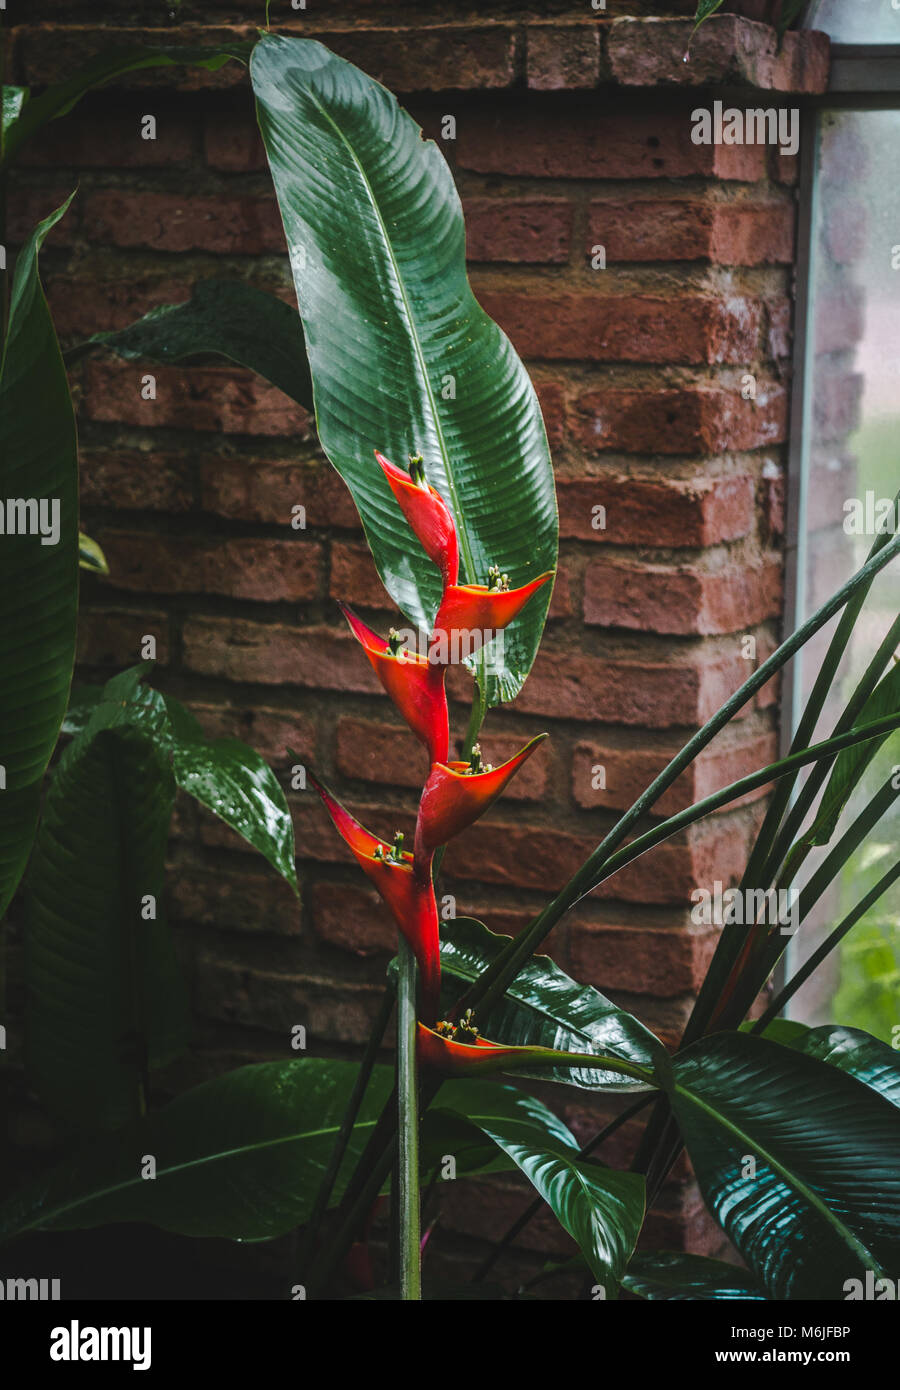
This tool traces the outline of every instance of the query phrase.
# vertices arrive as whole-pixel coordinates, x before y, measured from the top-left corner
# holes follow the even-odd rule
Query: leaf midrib
[[[778,1174],[788,1187],[798,1192],[825,1220],[842,1240],[862,1258],[863,1262],[871,1261],[874,1275],[886,1278],[886,1273],[874,1254],[836,1215],[818,1195],[807,1186],[799,1175],[793,1173],[751,1134],[693,1092],[676,1082],[674,1088],[676,1092],[757,1152],[774,1172]]]
[[[337,1123],[317,1130],[303,1131],[230,1149],[222,1150],[169,1166],[158,1171],[157,1179],[211,1164],[222,1162],[232,1158],[300,1141],[310,1141],[325,1136],[336,1135],[340,1127]],[[139,1185],[144,1179],[131,1177],[125,1181],[91,1192],[88,1196],[57,1206],[49,1211],[43,1211],[38,1218],[16,1227],[5,1238],[42,1226],[70,1211]],[[373,1128],[376,1123],[375,1119],[356,1122],[353,1129],[360,1131]]]
[[[425,358],[411,306],[382,213],[370,181],[353,145],[312,89],[308,86],[304,88],[312,102],[345,146],[364,186],[379,227],[396,280],[414,349],[438,438],[461,550],[469,583],[475,583],[477,577],[464,514],[459,500],[448,449],[436,401],[427,372]]]

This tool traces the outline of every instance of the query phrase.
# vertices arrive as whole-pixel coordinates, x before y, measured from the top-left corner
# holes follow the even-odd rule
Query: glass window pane
[[[817,0],[813,0],[805,20],[805,27],[826,31],[836,44],[900,44],[900,0]]]
[[[896,179],[896,152],[900,138],[900,111],[841,111],[823,112],[819,124],[812,247],[807,422],[804,432],[805,505],[799,547],[798,620],[811,613],[865,560],[879,529],[893,513],[893,498],[900,485],[900,186]],[[807,1021],[834,1021],[865,1028],[890,1043],[900,994],[900,887],[896,883],[853,931],[828,966],[797,995],[792,1014]],[[790,943],[789,964],[793,969],[896,861],[900,842],[899,798],[825,893],[813,918]],[[842,663],[833,699],[822,715],[816,737],[827,737],[875,651],[900,613],[900,577],[896,561],[875,581]],[[831,847],[900,765],[900,735],[892,735],[875,756],[830,841]],[[804,651],[795,706],[795,723],[819,668],[834,623]],[[827,846],[810,852],[796,881],[802,887],[829,852]]]

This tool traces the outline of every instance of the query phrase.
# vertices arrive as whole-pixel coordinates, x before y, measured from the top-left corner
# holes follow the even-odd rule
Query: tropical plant
[[[342,1296],[350,1255],[384,1192],[392,1194],[392,1255],[377,1297],[421,1298],[420,1182],[452,1156],[457,1176],[518,1170],[535,1188],[535,1203],[474,1276],[477,1287],[534,1211],[548,1207],[571,1238],[593,1298],[628,1293],[646,1299],[842,1299],[850,1279],[895,1281],[900,1271],[900,1067],[893,1047],[856,1029],[785,1024],[777,1017],[794,992],[900,874],[891,863],[805,963],[754,1011],[788,943],[777,897],[792,890],[812,845],[827,851],[793,900],[792,930],[803,921],[898,796],[892,777],[846,825],[848,800],[872,754],[900,725],[900,701],[891,665],[900,619],[891,625],[826,740],[810,743],[872,581],[900,551],[896,531],[879,533],[862,568],[750,675],[608,832],[586,862],[515,940],[469,918],[440,923],[434,898],[444,844],[484,812],[539,741],[496,769],[484,762],[481,731],[490,708],[522,688],[540,639],[555,563],[557,529],[551,463],[534,391],[511,345],[475,302],[466,278],[461,207],[443,159],[384,88],[316,42],[263,35],[251,53],[250,76],[288,244],[308,360],[307,379],[295,327],[281,314],[277,373],[289,391],[310,378],[320,443],[354,495],[380,576],[410,627],[382,637],[344,610],[364,655],[428,756],[413,845],[366,831],[317,778],[308,777],[350,851],[391,908],[399,945],[371,1037],[359,1064],[314,1058],[241,1067],[87,1145],[9,1198],[0,1209],[0,1235],[143,1220],[180,1233],[257,1240],[302,1227],[298,1275],[312,1298]],[[715,956],[674,1055],[639,1021],[538,953],[551,930],[584,897],[662,841],[754,790],[772,787],[769,804],[741,881],[730,893]],[[656,802],[721,729],[833,618],[837,623],[788,755],[672,816],[651,816]],[[745,1269],[674,1252],[634,1254],[645,1214],[684,1147],[708,1205],[744,1261]],[[133,719],[167,720],[178,780],[180,717],[129,674],[126,717],[114,713],[120,686],[106,690],[59,767],[60,793],[108,774],[108,741],[133,764],[163,762],[130,738]],[[620,1112],[584,1147],[543,1102],[493,1071],[624,1099]],[[109,347],[176,355],[216,342],[216,297],[204,295],[200,340],[189,309],[160,311]],[[266,322],[247,300],[237,318],[227,301],[220,350],[276,379]],[[468,664],[475,680],[463,760],[452,760],[444,676],[452,663]],[[160,844],[169,787],[142,800],[142,821],[124,858],[106,866],[111,877]],[[165,1054],[170,1019],[143,961],[131,959],[146,1035]],[[646,1110],[643,1138],[630,1171],[616,1171],[596,1156],[616,1130]],[[90,1102],[101,1112],[115,1089],[108,1038],[92,1038],[101,1072]],[[398,1048],[392,1073],[376,1057],[395,1010]],[[36,891],[34,915],[49,939],[59,904]],[[134,1154],[165,1154],[153,1184],[140,1181]],[[86,883],[70,924],[85,940],[91,930]],[[125,872],[121,890],[133,898],[156,870]],[[59,838],[48,811],[47,863]],[[115,924],[103,921],[104,940],[115,946]],[[71,458],[68,432],[57,451]]]

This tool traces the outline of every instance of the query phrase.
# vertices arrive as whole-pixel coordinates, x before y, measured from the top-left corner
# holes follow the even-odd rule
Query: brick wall
[[[474,292],[515,342],[536,382],[553,450],[561,518],[560,573],[542,652],[519,700],[490,717],[483,742],[494,763],[543,728],[552,735],[498,807],[446,854],[443,891],[496,930],[516,932],[580,863],[627,804],[750,671],[743,638],[753,636],[760,660],[776,642],[782,605],[782,493],[788,401],[796,163],[762,147],[692,145],[690,111],[716,94],[768,106],[823,87],[827,54],[820,36],[791,36],[777,55],[771,30],[725,15],[699,33],[690,63],[681,61],[689,25],[665,18],[638,24],[625,16],[691,14],[694,3],[609,5],[604,15],[561,0],[535,14],[498,4],[464,12],[444,3],[315,5],[300,18],[273,4],[273,23],[318,37],[388,83],[435,139],[445,114],[456,116],[457,139],[441,141],[466,207]],[[222,366],[156,367],[157,399],[141,399],[142,365],[96,357],[78,369],[85,525],[109,556],[110,579],[84,579],[80,635],[81,676],[95,681],[137,660],[142,634],[158,636],[161,684],[190,703],[210,733],[240,735],[286,772],[288,743],[320,770],[367,825],[410,831],[422,773],[406,733],[336,613],[340,596],[383,625],[367,607],[380,591],[347,490],[321,455],[304,412],[245,371]],[[77,200],[48,243],[44,266],[53,310],[65,341],[127,323],[152,306],[186,298],[196,278],[224,273],[292,297],[278,214],[256,135],[245,75],[233,64],[218,74],[145,75],[92,97],[34,145],[17,180],[13,235],[79,183]],[[286,1050],[291,1024],[304,1022],[317,1049],[348,1054],[367,1036],[394,933],[311,796],[292,793],[303,905],[232,836],[192,806],[180,807],[170,878],[171,909],[194,996],[194,1074]],[[689,893],[696,884],[738,878],[762,804],[757,796],[669,842],[603,887],[553,934],[552,952],[567,970],[611,994],[670,1042],[676,1039],[713,946],[713,930],[690,925]],[[36,84],[70,72],[73,59],[166,22],[164,6],[121,6],[122,33],[99,29],[92,4],[36,2],[16,34],[16,72]],[[767,687],[660,804],[669,813],[770,759],[776,752],[777,691]],[[460,1236],[500,1232],[522,1205],[517,1191],[464,1188],[445,1196],[443,1228]],[[648,1230],[650,1239],[713,1251],[720,1243],[682,1171]],[[174,30],[209,41],[248,18],[245,5],[183,6]],[[547,1087],[580,1133],[598,1127],[605,1107]],[[453,684],[452,726],[464,729],[466,679]],[[157,115],[157,141],[138,138],[143,113]],[[306,532],[290,529],[294,504],[307,508]],[[529,1242],[553,1241],[549,1226],[533,1225]]]

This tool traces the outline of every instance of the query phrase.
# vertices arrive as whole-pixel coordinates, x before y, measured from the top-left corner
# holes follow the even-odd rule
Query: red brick
[[[134,665],[142,658],[141,650],[142,640],[145,635],[155,635],[157,643],[157,663],[164,667],[169,661],[169,615],[159,611],[138,613],[82,606],[79,611],[77,661],[89,665],[121,668]]]
[[[184,661],[188,670],[233,681],[258,683],[264,685],[296,684],[302,687],[384,694],[356,639],[347,632],[323,627],[297,628],[278,623],[266,624],[228,617],[190,617],[185,620],[183,631]]]
[[[247,537],[209,540],[183,536],[130,532],[101,531],[97,538],[103,549],[111,571],[107,582],[116,588],[154,593],[205,593],[261,601],[296,601],[313,597],[318,592],[322,553],[321,547],[299,537],[291,542]]]
[[[658,18],[636,20],[628,18],[612,20],[607,37],[607,54],[614,80],[624,85],[645,88],[664,84],[671,85],[744,87],[789,93],[818,93],[827,89],[829,45],[826,35],[815,31],[787,32],[781,41],[770,24],[756,24],[736,15],[714,16],[695,32],[693,20]],[[684,54],[690,50],[689,62],[684,62]]]
[[[572,791],[575,801],[585,809],[624,810],[629,808],[680,750],[674,743],[665,749],[622,747],[584,741],[576,746],[572,769]],[[774,761],[777,756],[777,738],[771,732],[736,741],[733,734],[722,732],[690,765],[654,805],[654,815],[671,816]],[[735,807],[760,798],[768,789],[761,789],[728,805]],[[595,770],[600,766],[604,769],[605,788],[593,788]]]
[[[776,382],[755,380],[755,399],[744,399],[744,376],[731,389],[694,386],[665,390],[616,388],[587,392],[578,399],[573,412],[574,422],[582,446],[596,452],[608,451],[656,454],[713,454],[734,450],[748,450],[784,441],[787,435],[788,402],[785,388]]]
[[[31,234],[37,224],[62,205],[72,192],[71,184],[29,186],[18,183],[10,190],[5,228],[8,245],[22,245]],[[72,246],[78,235],[82,210],[79,199],[75,197],[64,216],[50,231],[45,244],[49,250]]]
[[[258,460],[246,457],[234,458],[207,456],[200,461],[200,482],[202,506],[206,511],[234,520],[292,526],[295,506],[304,506],[307,527],[337,527],[360,530],[359,517],[348,488],[331,464],[321,459],[304,462],[289,460]]]
[[[572,204],[564,200],[532,200],[501,198],[467,198],[464,203],[466,223],[466,255],[470,262],[545,263],[563,263],[568,260],[573,216]]]
[[[80,454],[80,497],[83,506],[99,506],[122,510],[156,511],[178,513],[190,510],[193,500],[190,461],[180,454],[162,454],[155,451],[83,449]]]
[[[153,365],[149,371],[132,363],[88,362],[85,375],[84,415],[93,420],[142,426],[171,427],[201,431],[266,435],[307,435],[310,417],[281,392],[247,371],[229,368],[181,368]],[[146,400],[141,397],[142,377],[150,373],[156,378],[156,400]]]
[[[766,307],[768,321],[767,344],[767,355],[776,361],[788,358],[792,350],[792,336],[793,304],[791,300],[785,297],[767,301]]]
[[[17,160],[27,166],[62,168],[69,174],[82,169],[147,168],[185,168],[193,156],[194,138],[192,129],[178,118],[169,116],[161,111],[157,113],[157,140],[144,140],[141,136],[141,118],[146,108],[131,101],[128,110],[117,110],[114,115],[92,116],[78,109],[63,118],[50,123],[24,146]]]
[[[309,761],[315,760],[318,752],[318,734],[312,721],[293,712],[257,705],[242,708],[233,703],[222,706],[190,700],[190,706],[208,738],[237,738],[254,749],[270,764],[283,769],[292,766],[294,752]]]
[[[715,929],[698,932],[673,928],[621,927],[585,922],[575,922],[569,930],[569,961],[574,977],[603,991],[621,990],[665,998],[697,991],[704,977],[718,937]]]
[[[412,30],[396,27],[369,29],[361,27],[317,33],[315,37],[396,93],[503,89],[510,86],[516,77],[517,34],[514,26],[493,23],[489,26],[446,26],[417,25]]]
[[[666,547],[704,547],[747,535],[755,517],[753,481],[746,475],[691,480],[643,478],[599,475],[590,479],[557,479],[561,537],[623,545],[633,544]],[[598,506],[605,507],[605,527],[595,527],[593,522],[603,518],[593,510]]]
[[[378,609],[393,610],[394,606],[379,577],[370,551],[365,543],[334,541],[331,547],[331,566],[329,592],[333,598],[355,605]]]
[[[379,724],[347,716],[338,719],[336,735],[336,766],[345,777],[420,789],[428,773],[427,759],[405,726]],[[542,801],[546,796],[549,750],[544,746],[536,750],[508,784],[503,794],[504,799],[529,802]],[[484,758],[496,766],[514,756],[527,740],[523,737],[489,733],[481,742]]]
[[[533,889],[542,892],[558,892],[595,849],[598,840],[582,838],[548,828],[486,822],[465,832],[449,845],[442,868],[447,877]],[[695,886],[717,880],[728,883],[741,874],[746,856],[745,835],[739,826],[716,818],[700,828],[696,836],[684,842],[677,838],[663,843],[607,880],[595,890],[597,898],[642,903],[688,903]]]
[[[218,110],[205,116],[203,137],[206,162],[210,167],[223,172],[254,172],[264,169],[267,163],[264,146],[251,109],[243,113],[238,113],[228,110]]]
[[[600,74],[600,30],[597,24],[591,21],[577,24],[529,26],[526,33],[526,77],[528,87],[534,90],[549,91],[592,88],[597,85]]]
[[[208,952],[200,953],[197,963],[194,1007],[201,1017],[219,1019],[235,1025],[259,1029],[281,1039],[285,1056],[297,1056],[291,1049],[292,1030],[297,1024],[307,1027],[307,1049],[317,1052],[328,1043],[360,1044],[367,1040],[382,997],[381,988],[336,984],[219,961]]]
[[[600,178],[630,179],[702,176],[755,181],[764,177],[766,165],[764,146],[694,145],[691,140],[690,106],[686,105],[678,111],[639,112],[604,109],[591,112],[590,119],[573,120],[570,113],[532,97],[526,105],[505,105],[503,112],[473,110],[459,126],[456,155],[459,166],[480,173],[532,177],[593,179]]]
[[[790,202],[771,202],[766,204],[710,203],[683,198],[666,200],[639,199],[591,204],[586,256],[592,257],[594,245],[604,245],[608,262],[705,260],[725,265],[755,266],[770,263],[792,263],[794,211]]]
[[[90,241],[127,248],[141,248],[180,253],[196,250],[222,255],[239,254],[258,255],[270,252],[283,252],[285,248],[284,234],[275,196],[252,197],[200,196],[194,193],[175,194],[121,190],[109,190],[90,194],[85,202],[83,217],[85,231]]]
[[[538,398],[551,451],[559,450],[564,443],[566,431],[566,416],[567,412],[565,387],[561,383],[536,377],[533,382]]]
[[[695,726],[706,721],[752,672],[738,652],[674,651],[668,659],[610,659],[552,649],[545,640],[524,687],[512,707],[517,711],[552,718],[567,718],[610,724],[656,728]]]
[[[43,23],[38,26],[24,26],[17,36],[22,79],[29,85],[43,85],[68,80],[75,68],[91,61],[110,47],[109,24]],[[149,48],[200,47],[215,53],[217,45],[252,41],[258,36],[254,25],[204,25],[179,25],[177,30],[165,27],[115,25],[115,46]],[[127,73],[107,86],[192,91],[243,85],[246,81],[246,65],[231,60],[216,72],[195,66],[163,66]],[[158,103],[160,115],[165,109],[165,103]]]
[[[397,949],[397,929],[393,918],[375,891],[348,885],[320,881],[313,885],[311,892],[313,926],[317,934],[329,944],[362,956],[392,953]]]
[[[713,569],[696,566],[676,567],[604,560],[596,562],[585,573],[584,621],[608,628],[622,628],[671,634],[722,634],[748,628],[781,614],[782,572],[780,557],[744,564],[737,562]]]
[[[128,326],[150,310],[163,305],[180,303],[190,298],[191,286],[186,280],[149,274],[130,274],[122,280],[97,280],[71,276],[49,276],[46,283],[47,295],[57,331],[63,340],[74,337],[84,338],[95,332],[115,330]]]
[[[540,294],[533,292],[477,289],[478,298],[485,309],[508,334],[519,352],[527,358],[545,359],[701,364],[749,362],[757,356],[762,317],[760,304],[737,295],[726,300],[700,295],[664,296],[627,296],[573,293]]]
[[[205,872],[194,867],[179,864],[174,872],[167,874],[166,895],[174,919],[222,931],[230,930],[297,935],[301,929],[299,904],[290,887],[274,870],[264,873],[254,873],[241,865],[240,871]]]

